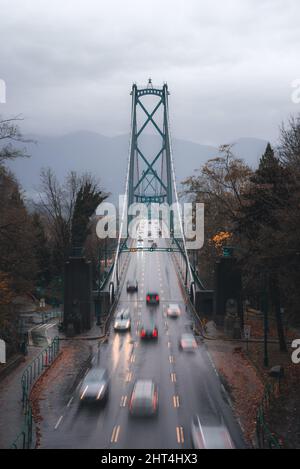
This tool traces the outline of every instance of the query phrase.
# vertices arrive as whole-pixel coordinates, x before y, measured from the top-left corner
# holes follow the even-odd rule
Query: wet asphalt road
[[[199,342],[198,350],[191,354],[179,350],[178,343],[181,333],[186,332],[188,321],[192,320],[185,308],[184,300],[170,253],[142,252],[132,254],[126,279],[137,279],[139,283],[139,293],[127,294],[125,281],[118,308],[130,307],[132,322],[131,332],[117,334],[111,329],[108,344],[103,344],[93,358],[93,364],[108,368],[111,378],[109,399],[104,407],[88,407],[79,405],[78,391],[60,398],[56,403],[55,409],[43,414],[42,448],[81,448],[128,449],[132,448],[153,449],[187,449],[192,447],[190,433],[191,421],[193,414],[203,415],[221,413],[236,447],[240,449],[244,447],[241,431],[234,417],[223,388],[203,343]],[[133,419],[129,416],[128,403],[135,380],[142,378],[153,378],[158,385],[159,397],[159,411],[157,417],[149,419]],[[137,329],[143,320],[152,317],[158,327],[159,337],[157,342],[140,343]],[[170,302],[180,304],[182,315],[177,319],[170,319],[165,316],[165,307]],[[159,291],[161,301],[159,307],[151,308],[146,306],[145,298],[147,291]]]

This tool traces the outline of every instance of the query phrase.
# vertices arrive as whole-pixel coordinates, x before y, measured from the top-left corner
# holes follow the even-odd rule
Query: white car
[[[181,312],[180,308],[178,304],[169,304],[166,311],[167,316],[173,318],[178,318],[180,316]]]
[[[120,310],[122,311],[118,312],[115,320],[114,326],[114,330],[122,332],[123,331],[129,331],[131,328],[131,320],[130,315],[128,310]]]
[[[194,450],[195,449],[234,449],[234,445],[231,438],[229,433],[221,417],[213,415],[208,415],[199,417],[197,414],[193,418],[191,426],[191,437]]]

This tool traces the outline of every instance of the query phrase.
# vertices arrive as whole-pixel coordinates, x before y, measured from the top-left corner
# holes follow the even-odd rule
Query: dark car
[[[129,293],[133,293],[138,291],[138,283],[139,282],[135,281],[128,280],[127,283],[127,292]]]
[[[146,296],[146,301],[147,305],[154,305],[154,306],[158,305],[160,300],[159,295],[157,292],[148,292]]]
[[[150,321],[149,322],[141,324],[143,325],[140,328],[140,337],[143,341],[144,340],[158,339],[158,329],[154,322]]]
[[[109,379],[108,370],[101,368],[91,368],[88,372],[84,379],[79,392],[81,402],[88,402],[95,403],[102,402],[106,400],[108,396],[109,386]]]
[[[153,242],[151,247],[152,249],[156,249],[157,247],[157,243],[155,242]]]

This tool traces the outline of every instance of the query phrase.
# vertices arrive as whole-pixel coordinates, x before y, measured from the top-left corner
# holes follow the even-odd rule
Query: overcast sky
[[[132,83],[144,84],[150,76],[158,86],[167,81],[171,92],[170,101],[172,132],[174,136],[202,143],[217,144],[228,142],[240,137],[260,137],[276,142],[279,123],[291,114],[300,113],[300,104],[294,104],[291,99],[292,90],[291,83],[300,77],[300,0],[294,0],[50,0],[0,0],[0,78],[5,80],[7,88],[7,104],[0,104],[0,113],[5,116],[20,113],[24,116],[23,131],[37,134],[59,134],[80,130],[91,130],[106,135],[115,135],[128,132],[130,116],[130,91]]]

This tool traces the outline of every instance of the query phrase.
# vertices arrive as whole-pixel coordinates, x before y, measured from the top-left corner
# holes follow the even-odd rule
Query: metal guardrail
[[[59,338],[55,337],[50,345],[43,350],[41,352],[27,367],[24,371],[21,379],[22,393],[22,399],[24,418],[23,428],[10,447],[13,449],[30,449],[32,443],[33,431],[33,418],[32,407],[30,401],[30,393],[36,381],[53,362],[59,352],[60,345]]]
[[[42,324],[46,324],[47,322],[52,320],[54,319],[58,319],[61,321],[63,317],[63,313],[60,311],[50,311],[48,312],[46,311],[41,313],[42,323]]]
[[[257,442],[259,449],[282,449],[282,445],[276,435],[273,434],[270,429],[266,419],[266,414],[269,408],[271,403],[275,397],[275,387],[274,383],[268,383],[265,387],[263,398],[261,403],[258,408],[257,413],[256,428],[256,432]]]

